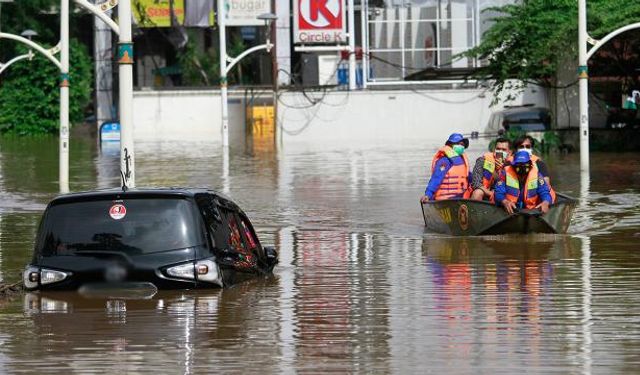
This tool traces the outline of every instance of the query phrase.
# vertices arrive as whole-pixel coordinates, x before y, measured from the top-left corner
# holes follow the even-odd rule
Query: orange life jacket
[[[551,184],[549,184],[550,194],[552,198],[552,203],[556,203],[556,193]],[[535,155],[531,154],[530,158],[532,165],[536,166],[537,170],[537,165],[536,165],[537,161],[541,160],[540,158]],[[512,164],[514,156],[512,154],[507,160],[508,164]]]
[[[526,179],[524,189],[524,205],[526,209],[534,209],[539,203],[539,198],[537,193],[537,189],[539,185],[539,172],[534,163]],[[511,165],[505,166],[506,182],[506,199],[516,204],[518,203],[520,192],[520,182],[518,176],[513,167]]]
[[[435,193],[433,199],[436,200],[442,200],[461,197],[465,198],[469,198],[468,183],[468,175],[469,171],[468,162],[466,155],[459,156],[450,146],[445,146],[436,152],[432,161],[432,175],[434,172],[437,161],[443,157],[447,157],[451,163],[451,166],[444,178],[438,189]]]
[[[483,186],[488,189],[492,189],[495,178],[494,177],[495,172],[496,168],[496,164],[495,160],[494,153],[488,152],[483,155],[484,159],[483,170],[483,179],[482,177]]]

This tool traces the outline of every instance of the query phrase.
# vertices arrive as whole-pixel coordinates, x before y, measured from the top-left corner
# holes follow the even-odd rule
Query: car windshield
[[[522,112],[510,114],[505,116],[505,120],[510,123],[525,123],[544,122],[548,116],[547,112],[541,111],[525,111],[527,112]]]
[[[522,112],[511,114],[505,117],[505,127],[511,129],[519,129],[525,131],[545,131],[548,127],[548,114],[544,111],[525,111]]]
[[[101,200],[57,204],[50,207],[45,215],[35,253],[43,256],[62,255],[70,255],[77,252],[96,251],[116,251],[134,255],[139,254],[159,252],[196,246],[204,243],[204,237],[195,212],[190,202],[180,198],[163,198],[149,199],[138,198],[121,201]]]

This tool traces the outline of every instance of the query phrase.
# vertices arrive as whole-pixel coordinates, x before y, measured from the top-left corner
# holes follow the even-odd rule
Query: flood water
[[[469,238],[452,238],[425,232],[418,200],[427,181],[427,168],[437,145],[414,144],[338,146],[290,146],[281,151],[232,152],[226,169],[219,144],[203,143],[178,144],[136,144],[137,186],[205,186],[228,192],[249,214],[264,244],[275,244],[281,255],[273,277],[256,279],[224,290],[158,292],[152,299],[89,299],[74,293],[35,293],[0,301],[0,373],[127,373],[156,372],[178,374],[225,372],[268,373],[463,373],[512,374],[516,372],[578,374],[637,373],[640,359],[640,154],[592,154],[591,180],[580,178],[578,153],[547,158],[556,190],[581,198],[568,234]],[[17,282],[24,265],[29,262],[41,211],[57,191],[57,139],[0,139],[0,281]],[[119,185],[117,157],[97,150],[93,140],[76,140],[71,143],[71,187],[74,191]],[[477,141],[468,152],[474,160],[487,145]]]

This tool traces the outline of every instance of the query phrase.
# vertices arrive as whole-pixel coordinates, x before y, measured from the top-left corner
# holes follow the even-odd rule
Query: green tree
[[[24,135],[56,133],[59,127],[59,85],[60,73],[57,67],[43,56],[36,54],[31,61],[22,61],[13,65],[7,70],[5,79],[0,87],[0,133],[6,133]],[[85,47],[76,40],[71,38],[70,45],[70,123],[82,122],[84,109],[90,101],[92,78],[92,64]],[[25,53],[27,48],[19,47],[16,53]]]
[[[190,35],[189,41],[183,49],[178,55],[178,60],[180,64],[181,68],[183,83],[188,86],[209,86],[219,84],[220,74],[219,69],[219,52],[217,47],[201,51],[196,46],[194,37]],[[258,54],[254,53],[243,58],[230,72],[227,78],[230,84],[248,84],[253,83],[250,76],[242,72],[251,71],[251,66],[254,62]],[[236,57],[249,48],[239,34],[231,34],[231,42],[228,46],[227,54],[231,56]]]
[[[553,86],[559,66],[570,61],[577,61],[578,11],[578,0],[525,0],[518,4],[487,9],[501,14],[492,20],[493,24],[484,35],[480,45],[462,54],[463,56],[485,60],[487,64],[474,73],[474,78],[491,80],[494,93],[496,97],[507,88],[515,88],[510,85],[511,80],[517,79],[516,89],[532,82],[548,87]],[[618,0],[588,0],[588,29],[591,36],[599,38],[620,27],[640,20],[640,1]]]

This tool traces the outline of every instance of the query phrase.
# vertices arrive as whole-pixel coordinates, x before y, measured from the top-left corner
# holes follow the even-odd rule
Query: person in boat
[[[539,171],[543,176],[548,185],[550,182],[549,171],[545,162],[539,157],[533,154],[533,149],[535,145],[535,141],[534,138],[528,135],[523,136],[518,138],[514,141],[514,146],[515,152],[522,151],[526,151],[530,156],[533,163],[535,163]]]
[[[509,214],[513,214],[517,209],[538,209],[544,213],[548,212],[550,206],[553,202],[550,186],[544,179],[528,152],[522,150],[516,152],[511,163],[505,166],[499,177],[495,190],[495,201],[497,205],[502,205]]]
[[[449,137],[442,148],[437,151],[433,158],[431,168],[432,174],[421,200],[424,203],[431,200],[442,200],[456,198],[468,198],[469,194],[468,189],[470,177],[468,159],[464,153],[469,144],[469,140],[459,133],[453,133]]]
[[[506,138],[500,137],[496,139],[493,152],[488,152],[477,159],[473,170],[471,182],[471,199],[480,201],[483,200],[493,201],[495,184],[498,180],[499,175],[511,153],[511,142]]]

